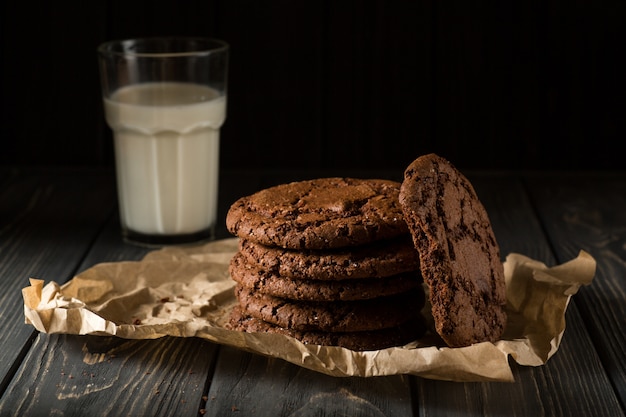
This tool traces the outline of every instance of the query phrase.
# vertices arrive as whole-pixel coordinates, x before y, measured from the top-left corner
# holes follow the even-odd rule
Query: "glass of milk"
[[[195,242],[211,239],[214,235],[217,213],[219,161],[219,132],[226,115],[226,95],[229,46],[224,41],[202,38],[177,38],[168,37],[123,40],[106,42],[98,47],[99,63],[106,121],[113,131],[120,218],[124,238],[131,242],[154,246]]]

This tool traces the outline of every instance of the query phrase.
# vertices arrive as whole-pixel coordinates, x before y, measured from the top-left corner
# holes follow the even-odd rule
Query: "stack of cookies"
[[[235,290],[238,302],[231,315],[230,328],[241,331],[281,333],[311,344],[339,346],[354,350],[373,350],[402,345],[417,339],[426,331],[420,312],[425,302],[418,253],[415,249],[399,201],[400,184],[394,181],[341,178],[323,178],[279,185],[239,199],[231,207],[227,215],[226,224],[229,231],[240,238],[240,246],[230,265],[230,274],[237,284]]]
[[[226,221],[229,231],[240,238],[240,248],[230,264],[231,277],[237,282],[236,293],[239,303],[232,313],[230,325],[234,330],[273,332],[289,335],[306,343],[341,346],[355,350],[370,350],[402,345],[420,337],[425,331],[420,312],[425,302],[424,285],[428,290],[434,332],[440,336],[442,345],[460,347],[483,342],[494,342],[502,336],[507,322],[505,281],[499,248],[487,213],[469,180],[447,160],[435,154],[419,156],[406,168],[402,184],[393,181],[328,178],[279,185],[240,199],[231,206]]]

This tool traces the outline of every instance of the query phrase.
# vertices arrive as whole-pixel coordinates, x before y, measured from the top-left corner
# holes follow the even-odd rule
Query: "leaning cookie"
[[[294,279],[280,276],[270,271],[258,268],[255,264],[250,264],[245,257],[238,253],[231,260],[229,267],[230,276],[236,282],[254,292],[295,300],[322,301],[347,301],[369,299],[398,294],[421,287],[422,283],[421,275],[417,270],[387,277],[352,279],[321,280],[313,279]]]
[[[277,333],[294,338],[305,344],[310,344],[326,346],[337,346],[356,351],[370,351],[405,345],[418,339],[425,333],[426,327],[421,317],[412,319],[395,327],[371,331],[349,332],[339,332],[299,331],[277,326],[250,316],[243,314],[240,307],[236,306],[233,310],[227,327],[232,330],[241,331],[251,333],[257,332],[270,333]]]
[[[499,249],[487,213],[470,182],[448,161],[434,154],[430,154],[418,158],[406,169],[399,198],[416,247],[420,255],[420,266],[423,278],[430,291],[429,298],[436,331],[450,347],[459,347],[485,341],[496,341],[501,337],[506,323],[504,274]]]
[[[262,245],[246,239],[240,239],[239,252],[246,258],[249,263],[281,276],[299,279],[314,279],[321,280],[354,279],[391,276],[410,271],[415,271],[419,269],[419,256],[412,243],[411,237],[408,233],[404,236],[388,240],[381,240],[370,244],[344,248],[325,250],[293,250]]]
[[[397,326],[409,320],[420,316],[420,310],[424,306],[425,296],[422,287],[401,294],[368,300],[315,302],[311,301],[298,301],[281,298],[255,292],[240,285],[236,285],[235,293],[242,310],[245,314],[284,328],[302,331],[347,332],[378,330]]]
[[[373,179],[369,180],[345,178],[322,178],[275,186],[241,198],[231,205],[226,218],[226,225],[229,232],[241,238],[265,245],[294,249],[325,249],[359,245],[400,236],[409,233],[398,200],[400,184],[393,181]]]

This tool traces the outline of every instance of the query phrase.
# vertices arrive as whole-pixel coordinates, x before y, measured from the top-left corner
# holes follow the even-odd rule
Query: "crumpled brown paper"
[[[338,347],[307,345],[283,335],[264,333],[241,333],[223,328],[230,311],[236,302],[233,292],[234,283],[228,275],[228,262],[237,249],[237,238],[232,238],[194,247],[169,247],[151,252],[141,261],[98,264],[78,275],[64,285],[31,278],[31,286],[23,289],[25,321],[41,332],[49,333],[111,335],[132,339],[148,339],[166,336],[198,337],[260,354],[283,359],[300,366],[333,376],[376,376],[400,374],[411,374],[427,378],[457,381],[514,381],[508,356],[521,365],[536,366],[544,364],[557,351],[565,329],[565,312],[570,299],[582,285],[590,284],[595,274],[596,261],[583,250],[574,260],[550,268],[542,263],[519,254],[509,254],[504,264],[505,270],[509,318],[503,339],[495,343],[481,343],[462,348],[448,348],[433,334],[406,346],[373,351],[357,352]],[[429,305],[424,312],[428,316]]]

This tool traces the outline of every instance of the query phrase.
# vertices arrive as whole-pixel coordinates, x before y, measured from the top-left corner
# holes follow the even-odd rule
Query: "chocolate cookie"
[[[377,330],[396,326],[412,318],[418,317],[426,299],[422,287],[397,295],[377,298],[369,300],[316,302],[312,301],[295,301],[254,292],[238,284],[235,288],[235,293],[244,314],[248,315],[281,327],[301,331],[348,332]]]
[[[259,267],[283,277],[289,277],[299,279],[333,280],[340,279],[354,279],[391,276],[404,272],[419,270],[419,256],[413,245],[409,233],[404,236],[391,240],[378,241],[372,244],[345,248],[325,250],[304,250],[300,251],[262,245],[245,239],[240,239],[239,252],[246,257],[248,263],[254,263]]]
[[[423,277],[430,290],[429,298],[437,332],[450,347],[459,347],[485,341],[497,341],[500,337],[506,324],[504,274],[499,249],[487,213],[470,182],[448,161],[434,154],[430,154],[418,158],[406,168],[399,198],[416,247],[420,254],[420,265]]]
[[[240,307],[236,306],[232,311],[228,327],[233,330],[248,332],[258,332],[277,333],[292,337],[306,344],[311,344],[327,346],[337,346],[352,350],[359,351],[377,350],[391,347],[404,345],[420,338],[426,332],[426,326],[421,318],[412,319],[396,327],[372,331],[352,332],[337,332],[299,331],[276,326],[253,317],[243,314]]]
[[[409,233],[398,200],[400,184],[393,181],[373,179],[369,180],[345,178],[322,178],[275,186],[241,198],[232,204],[227,214],[226,223],[228,231],[241,238],[265,245],[294,249],[325,249],[359,245],[379,240],[392,238]]]
[[[295,279],[284,277],[250,264],[245,257],[238,252],[232,259],[229,267],[229,271],[232,279],[251,291],[294,300],[327,301],[356,300],[369,299],[402,293],[421,286],[422,281],[420,273],[416,271],[399,274],[390,277],[337,280]]]

